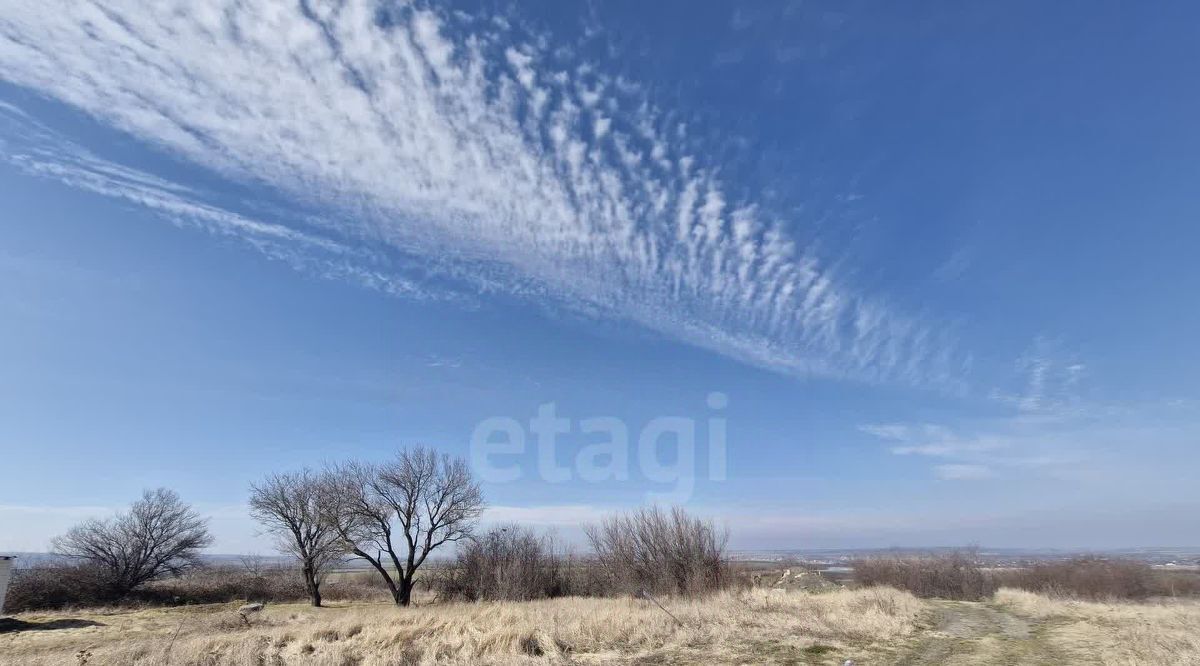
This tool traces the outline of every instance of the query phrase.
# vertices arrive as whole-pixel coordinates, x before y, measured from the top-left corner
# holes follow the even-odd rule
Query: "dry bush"
[[[382,601],[391,599],[391,594],[375,572],[368,571],[360,571],[333,575],[326,579],[322,589],[326,599],[337,601]],[[425,579],[418,578],[422,583]]]
[[[710,522],[691,516],[679,506],[665,511],[656,506],[607,517],[600,524],[587,526],[585,530],[595,554],[600,571],[607,575],[608,593],[634,593],[643,590],[660,593],[685,595],[710,592],[727,587],[733,581],[725,551],[728,534]]]
[[[819,594],[777,591],[726,592],[695,598],[662,599],[680,625],[651,602],[626,598],[562,598],[529,602],[455,603],[399,609],[390,604],[316,609],[302,604],[268,607],[246,629],[219,629],[215,623],[233,611],[203,608],[104,615],[103,625],[74,636],[65,631],[24,632],[0,649],[0,664],[28,666],[75,663],[73,654],[85,646],[94,654],[90,664],[120,664],[124,666],[216,666],[254,664],[391,666],[396,664],[699,663],[809,663],[806,651],[819,644],[829,651],[829,658],[849,658],[875,664],[913,633],[924,604],[908,594],[888,588]],[[179,626],[182,630],[167,656],[166,647]]]
[[[9,589],[5,601],[5,611],[13,613],[34,610],[106,605],[115,602],[117,598],[109,585],[104,571],[85,564],[70,564],[66,565],[38,565],[13,571]]]
[[[206,567],[179,578],[160,581],[137,593],[135,598],[148,603],[166,605],[209,603],[221,603],[235,601],[292,602],[309,597],[303,577],[295,566],[273,565],[252,570],[238,567]],[[366,571],[329,577],[324,583],[321,590],[326,599],[336,601],[380,601],[391,597],[378,577]]]
[[[438,589],[442,596],[449,599],[526,601],[535,599],[559,597],[571,594],[565,557],[556,551],[554,540],[548,536],[539,536],[528,528],[513,524],[494,528],[480,538],[471,541],[460,549],[454,566],[446,568],[439,577]]]
[[[979,600],[991,596],[997,587],[995,582],[981,570],[972,552],[966,551],[946,554],[915,557],[883,557],[858,560],[853,565],[855,582],[862,586],[890,586],[909,591],[919,597],[965,600]]]
[[[1200,574],[1195,571],[1181,570],[1172,571],[1168,570],[1155,572],[1157,594],[1168,597],[1200,597]]]
[[[1086,557],[1057,562],[1039,562],[1023,569],[1007,571],[997,575],[999,583],[1003,586],[1056,596],[1066,596],[1097,600],[1122,599],[1145,599],[1163,591],[1151,567],[1147,564],[1131,560]]]
[[[292,602],[308,597],[303,579],[295,567],[283,566],[240,567],[234,566],[207,566],[194,569],[181,576],[154,581],[124,596],[117,596],[108,585],[105,573],[84,565],[52,566],[48,565],[16,570],[4,607],[10,612],[104,606],[169,606],[222,603],[236,601]],[[327,582],[326,597],[335,600],[377,601],[388,597],[386,590],[375,576],[352,575]]]
[[[135,593],[132,599],[144,603],[155,605],[178,605],[220,603],[238,600],[282,602],[303,599],[308,595],[302,577],[294,567],[270,566],[249,571],[242,567],[228,566],[208,566],[191,571],[185,576],[158,581]]]

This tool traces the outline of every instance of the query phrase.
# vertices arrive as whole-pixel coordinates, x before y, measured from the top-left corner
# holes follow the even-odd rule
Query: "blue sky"
[[[635,434],[661,416],[727,421],[727,478],[699,472],[686,504],[728,523],[739,548],[922,545],[1068,546],[1195,545],[1200,503],[1193,476],[1200,459],[1198,200],[1200,97],[1194,4],[1170,3],[1151,12],[1113,3],[893,6],[868,3],[573,3],[424,5],[353,0],[342,3],[75,3],[13,2],[0,16],[0,492],[0,550],[38,550],[73,521],[120,507],[145,487],[169,485],[212,517],[219,552],[269,550],[243,509],[247,484],[265,473],[351,457],[377,459],[414,442],[466,456],[475,426],[494,416],[528,422],[548,402],[573,423],[556,454],[565,464],[594,439],[579,430],[580,419],[615,416]],[[490,520],[520,519],[570,535],[605,511],[640,504],[665,485],[634,468],[628,480],[555,482],[539,477],[534,454],[519,456],[520,482],[486,484]],[[705,400],[718,391],[729,405],[714,411]]]

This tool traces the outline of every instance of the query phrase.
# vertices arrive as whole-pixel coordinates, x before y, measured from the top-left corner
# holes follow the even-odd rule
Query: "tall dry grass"
[[[457,603],[402,609],[379,604],[319,609],[297,605],[268,607],[250,628],[242,628],[229,607],[142,611],[97,617],[104,627],[0,635],[0,664],[42,665],[77,664],[75,655],[86,650],[86,665],[175,666],[270,665],[525,664],[574,662],[599,664],[654,663],[794,663],[819,658],[816,663],[839,663],[846,658],[870,659],[890,652],[911,633],[924,604],[907,593],[882,588],[818,594],[764,590],[729,591],[700,599],[663,601],[679,623],[650,602],[632,599],[566,598],[519,603]],[[178,629],[179,637],[170,645],[171,634]]]
[[[1152,603],[1082,601],[1066,598],[1057,598],[1026,591],[1005,588],[998,591],[994,599],[995,603],[1019,615],[1042,622],[1047,639],[1072,655],[1072,662],[1101,664],[1105,666],[1158,666],[1168,664],[1200,664],[1200,600],[1174,600]]]

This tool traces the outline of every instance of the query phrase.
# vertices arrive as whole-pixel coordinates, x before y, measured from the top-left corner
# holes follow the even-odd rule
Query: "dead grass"
[[[1125,666],[1175,664],[1200,664],[1200,600],[1173,600],[1147,603],[1117,602],[1107,603],[1056,598],[1013,589],[1002,589],[995,594],[996,604],[1018,615],[1042,622],[1046,638],[1078,660],[1106,665]]]
[[[248,629],[230,625],[231,605],[102,613],[73,613],[73,618],[93,620],[105,626],[0,634],[0,664],[78,664],[76,654],[86,654],[86,664],[205,666],[256,664],[372,665],[395,664],[529,664],[566,662],[586,664],[645,663],[839,663],[848,658],[870,664],[890,654],[914,632],[914,622],[925,604],[907,593],[879,588],[818,594],[779,590],[730,591],[700,600],[662,600],[681,625],[648,601],[629,599],[567,598],[529,602],[457,603],[402,609],[380,604],[361,604],[319,609],[297,605],[269,605]],[[61,614],[24,614],[21,619],[31,622],[66,617]]]

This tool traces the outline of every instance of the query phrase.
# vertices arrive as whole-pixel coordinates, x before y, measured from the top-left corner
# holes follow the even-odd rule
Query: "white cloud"
[[[1110,478],[1125,483],[1139,470],[1155,467],[1157,476],[1167,476],[1157,461],[1165,459],[1187,460],[1195,455],[1195,442],[1200,440],[1196,425],[1197,406],[1193,401],[1167,400],[1144,403],[1087,403],[1053,377],[1061,376],[1054,368],[1071,366],[1047,361],[1040,364],[1023,396],[1039,396],[1036,408],[1024,399],[1002,400],[1009,412],[1000,416],[961,419],[951,424],[909,424],[901,423],[861,425],[858,429],[883,441],[893,455],[924,457],[946,461],[932,468],[939,478],[974,478],[985,469],[985,476],[1002,475],[1006,477],[1031,476],[1067,480]]]
[[[859,426],[858,430],[877,437],[883,439],[902,441],[906,440],[909,435],[909,430],[908,426],[901,424],[866,424]]]
[[[321,255],[316,269],[407,295],[424,293],[414,280],[384,271],[361,258],[382,251],[474,290],[499,290],[601,316],[630,320],[681,340],[777,371],[878,381],[950,382],[960,366],[947,335],[893,310],[838,279],[776,217],[728,193],[715,165],[696,159],[680,123],[668,123],[636,87],[587,67],[561,68],[535,40],[526,44],[497,22],[471,22],[406,5],[389,11],[390,21],[378,21],[379,5],[369,0],[312,4],[311,11],[263,0],[204,3],[24,1],[10,2],[0,20],[0,77],[60,99],[146,142],[241,181],[256,183],[329,213],[318,232],[285,222],[269,226],[196,201],[175,185],[115,165],[43,158],[27,168],[74,185],[253,239],[275,257],[303,263]]]
[[[960,464],[943,464],[934,467],[934,473],[938,478],[946,480],[976,480],[988,478],[994,475],[988,467],[980,465]]]
[[[1002,402],[1009,404],[1026,413],[1051,413],[1066,414],[1079,408],[1082,401],[1079,394],[1080,384],[1087,372],[1086,365],[1063,351],[1059,342],[1039,336],[1017,361],[1016,370],[1024,383],[1019,390],[1010,393],[1000,390],[993,391],[992,397]]]
[[[452,298],[415,283],[384,266],[373,266],[371,256],[322,236],[285,225],[257,220],[204,201],[202,193],[139,170],[126,167],[98,157],[45,126],[12,105],[0,105],[1,159],[30,175],[49,177],[76,188],[143,207],[177,224],[195,227],[214,234],[238,238],[268,257],[285,262],[297,269],[333,279],[350,280],[381,291],[410,298]]]

